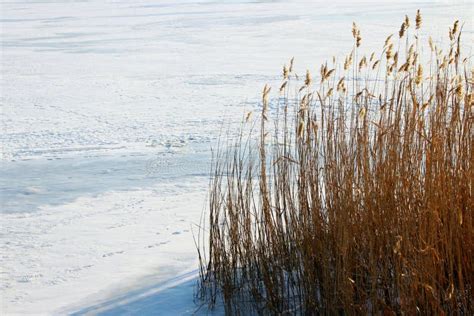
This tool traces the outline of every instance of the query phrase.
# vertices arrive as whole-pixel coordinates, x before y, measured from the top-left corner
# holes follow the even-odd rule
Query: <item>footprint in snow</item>
[[[152,248],[156,247],[169,243],[169,241],[165,241],[165,242],[156,243],[151,245],[146,246],[145,248]]]
[[[125,252],[123,251],[119,251],[115,252],[112,252],[105,254],[102,255],[102,257],[109,257],[117,254],[121,254]]]

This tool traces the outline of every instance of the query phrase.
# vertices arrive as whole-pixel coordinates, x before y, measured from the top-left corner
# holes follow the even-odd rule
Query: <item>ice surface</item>
[[[97,313],[112,314],[189,314],[195,307],[192,295],[194,281],[189,279],[196,268],[196,254],[191,230],[198,223],[205,204],[210,151],[223,126],[238,123],[246,111],[258,109],[259,92],[264,84],[279,82],[281,66],[295,55],[297,73],[304,73],[307,67],[317,74],[320,63],[334,55],[340,58],[351,49],[351,23],[355,20],[361,28],[364,48],[368,52],[381,49],[386,35],[397,32],[404,14],[413,15],[419,7],[425,19],[421,34],[430,33],[436,41],[447,35],[447,28],[456,18],[464,22],[464,43],[472,56],[472,1],[320,1],[64,1],[53,1],[2,1],[1,6],[1,65],[0,98],[2,130],[0,137],[2,155],[0,177],[1,202],[0,281],[1,311],[5,314]]]

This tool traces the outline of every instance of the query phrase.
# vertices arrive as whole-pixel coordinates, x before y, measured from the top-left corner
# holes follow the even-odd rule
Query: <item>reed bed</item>
[[[284,66],[282,83],[273,94],[267,85],[262,92],[261,110],[253,121],[247,114],[240,137],[219,149],[214,160],[209,195],[208,247],[199,251],[201,263],[200,294],[211,306],[221,298],[228,314],[261,314],[265,315],[300,314],[474,314],[474,217],[473,182],[474,178],[473,115],[474,108],[473,71],[468,58],[463,58],[461,50],[462,27],[457,20],[450,29],[443,50],[430,38],[421,37],[422,18],[419,10],[413,22],[406,16],[399,31],[386,39],[381,52],[365,56],[361,54],[362,34],[355,23],[352,29],[354,40],[352,52],[339,64],[335,59],[321,66],[320,73],[314,80],[310,71],[300,78],[295,74],[293,60]]]

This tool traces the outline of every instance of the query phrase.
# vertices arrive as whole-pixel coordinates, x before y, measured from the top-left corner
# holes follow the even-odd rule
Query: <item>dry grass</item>
[[[201,253],[201,293],[211,305],[221,296],[229,314],[379,314],[474,314],[474,210],[473,187],[474,174],[473,119],[474,103],[472,70],[461,54],[461,27],[457,21],[449,31],[449,40],[443,53],[432,41],[417,36],[423,20],[418,10],[412,27],[407,16],[396,36],[387,38],[382,53],[359,57],[363,37],[357,25],[353,24],[354,47],[340,67],[335,61],[322,65],[318,81],[308,71],[303,81],[299,81],[293,69],[293,60],[283,70],[283,79],[278,98],[270,99],[270,87],[264,87],[261,114],[230,150],[221,150],[215,160],[210,188],[209,248]],[[269,110],[270,100],[274,101],[275,112]],[[422,48],[424,41],[429,45],[424,55]],[[244,129],[251,124],[248,114]]]

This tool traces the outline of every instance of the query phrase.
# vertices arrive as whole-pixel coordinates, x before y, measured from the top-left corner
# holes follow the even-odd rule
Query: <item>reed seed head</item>
[[[345,58],[344,66],[344,70],[348,70],[350,67],[352,63],[354,51],[352,50],[350,54]]]
[[[287,67],[286,66],[285,64],[283,67],[283,78],[284,80],[288,79],[289,72]]]
[[[394,65],[397,66],[398,64],[398,55],[399,57],[398,52],[396,52],[393,57]]]
[[[353,22],[352,27],[352,34],[354,39],[356,39],[359,34],[359,31],[357,26],[355,22]]]
[[[271,89],[266,83],[262,92],[262,98],[263,108],[263,112],[266,112],[268,108],[269,100],[269,93]]]
[[[422,83],[423,79],[423,68],[421,64],[418,65],[417,73],[415,81],[416,85],[420,85]]]
[[[402,38],[404,36],[406,28],[406,25],[404,21],[401,25],[399,32],[399,38]]]
[[[360,30],[357,26],[355,22],[353,22],[352,30],[352,34],[353,36],[356,41],[356,47],[360,47],[362,39],[360,32]]]
[[[428,40],[429,46],[431,51],[434,52],[435,50],[435,49],[431,35]]]
[[[459,20],[457,20],[454,22],[453,29],[453,34],[457,34],[459,25]]]
[[[393,35],[394,34],[392,34],[388,36],[385,41],[384,46],[385,47],[387,47],[389,44]]]
[[[367,64],[367,61],[365,56],[360,60],[359,65],[359,71],[364,68]]]
[[[388,47],[386,49],[386,57],[387,61],[391,59],[393,56],[393,51],[392,53],[393,45],[392,43],[389,43]]]
[[[342,77],[338,82],[337,87],[337,91],[339,92],[343,92],[344,94],[346,90],[345,85],[345,77]]]
[[[305,85],[307,86],[311,85],[312,82],[312,78],[309,70],[306,71]]]
[[[381,60],[376,60],[378,61],[375,61],[372,67],[373,70],[376,68],[380,61]]]
[[[417,30],[420,29],[422,22],[422,17],[419,9],[418,9],[416,14],[416,18],[415,20],[416,24],[416,28]]]

